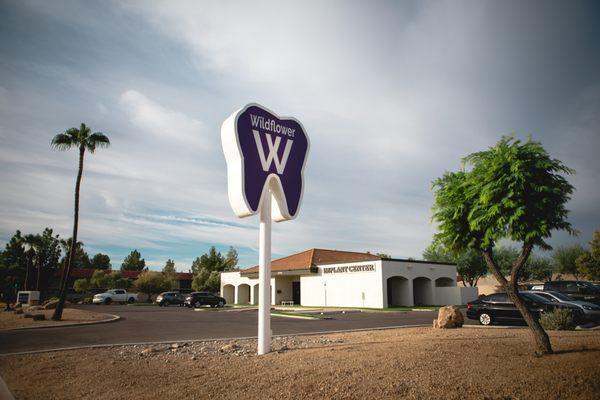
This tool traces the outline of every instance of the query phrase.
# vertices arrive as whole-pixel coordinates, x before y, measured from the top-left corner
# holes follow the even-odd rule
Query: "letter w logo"
[[[269,153],[266,158],[265,155],[262,143],[259,134],[258,130],[252,130],[257,148],[262,167],[265,172],[268,172],[273,161],[275,162],[275,166],[278,174],[283,174],[293,142],[293,140],[287,139],[282,159],[280,160],[278,155],[278,151],[281,140],[281,137],[277,136],[274,144],[270,134],[266,133],[265,134],[267,141]]]

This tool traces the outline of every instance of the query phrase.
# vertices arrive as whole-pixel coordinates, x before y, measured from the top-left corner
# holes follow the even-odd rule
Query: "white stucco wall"
[[[301,287],[301,305],[306,306],[351,307],[383,308],[381,285],[381,261],[363,261],[360,262],[318,266],[318,273],[300,277]],[[374,271],[365,271],[351,272],[349,268],[364,265],[370,265],[374,266]],[[348,267],[348,272],[338,272],[324,273],[325,268],[341,268]]]
[[[456,283],[456,267],[452,265],[437,264],[399,260],[384,260],[380,261],[366,261],[317,266],[317,272],[299,276],[285,275],[281,272],[271,278],[271,294],[272,304],[279,305],[283,301],[293,300],[292,281],[300,281],[301,305],[305,306],[332,307],[357,307],[380,308],[388,307],[388,279],[395,278],[390,283],[393,305],[412,306],[421,304],[434,305],[464,304],[478,297],[477,288],[458,287]],[[246,302],[247,296],[246,286],[239,286],[247,283],[250,289],[250,304],[257,304],[256,293],[257,278],[242,277],[239,272],[227,272],[221,274],[221,293],[227,292],[231,294],[231,290],[224,291],[225,285],[231,285],[235,288],[233,294],[233,301],[225,296],[229,304]],[[364,266],[371,266],[373,270],[367,270]]]
[[[452,265],[395,260],[382,260],[381,290],[382,292],[383,307],[389,307],[388,302],[388,279],[396,277],[406,279],[406,281],[396,279],[395,282],[403,282],[402,290],[396,290],[392,296],[393,300],[400,299],[395,305],[408,306],[415,306],[415,299],[419,303],[432,305],[443,304],[436,297],[437,293],[436,280],[441,278],[440,283],[456,287],[456,266]],[[399,287],[395,284],[392,284],[392,289]],[[418,289],[415,296],[414,288]]]

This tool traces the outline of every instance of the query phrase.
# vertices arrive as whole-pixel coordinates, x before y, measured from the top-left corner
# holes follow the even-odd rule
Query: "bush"
[[[569,309],[556,308],[551,312],[541,314],[540,323],[545,330],[571,330],[574,328],[574,324],[572,314]]]

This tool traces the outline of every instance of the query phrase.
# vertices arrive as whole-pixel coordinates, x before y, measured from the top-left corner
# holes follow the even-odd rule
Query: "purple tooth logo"
[[[310,146],[308,137],[301,123],[294,118],[278,116],[264,107],[253,103],[235,112],[224,121],[221,130],[222,144],[227,164],[228,176],[228,192],[231,205],[237,216],[242,217],[257,214],[263,198],[270,191],[274,199],[272,214],[274,220],[281,221],[295,218],[299,212],[303,191],[303,172]]]

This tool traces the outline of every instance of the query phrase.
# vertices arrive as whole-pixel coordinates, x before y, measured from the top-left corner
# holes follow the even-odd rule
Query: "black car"
[[[163,292],[157,296],[156,301],[159,306],[163,306],[176,305],[183,306],[185,302],[185,296],[178,292]]]
[[[478,299],[467,304],[467,318],[477,320],[483,325],[489,325],[495,322],[514,323],[523,323],[524,320],[521,314],[506,293],[495,293]],[[576,323],[584,321],[583,313],[578,307],[567,304],[553,303],[535,294],[529,293],[520,293],[529,310],[536,319],[539,318],[541,313],[553,311],[556,308],[566,308],[572,311],[573,319]]]
[[[550,281],[544,283],[544,291],[553,291],[565,294],[577,301],[582,301],[594,303],[600,306],[600,288],[592,283],[583,281]]]
[[[188,307],[195,307],[197,308],[205,305],[209,305],[211,307],[224,307],[226,303],[225,299],[208,292],[193,292],[186,296],[185,301],[185,305]]]

